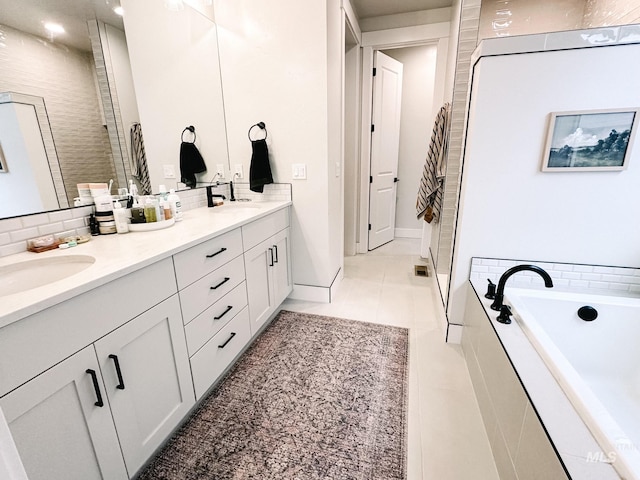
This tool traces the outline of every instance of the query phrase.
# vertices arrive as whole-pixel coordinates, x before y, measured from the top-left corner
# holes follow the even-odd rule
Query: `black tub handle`
[[[234,306],[227,306],[227,308],[219,315],[214,317],[214,320],[218,320],[220,319],[230,311],[233,307]]]
[[[230,336],[223,344],[218,346],[218,348],[225,348],[226,345],[234,338],[236,334],[235,332],[231,332]]]
[[[218,284],[214,286],[211,286],[210,289],[214,290],[218,288],[231,279],[229,277],[225,277],[223,281],[222,281]]]
[[[96,394],[97,400],[94,404],[95,406],[99,407],[103,407],[104,405],[97,378],[96,371],[92,369],[87,369],[86,372],[87,374],[91,375],[94,388]]]
[[[226,251],[228,249],[224,247],[223,247],[218,251],[208,255],[206,255],[206,258],[211,258],[216,256]]]
[[[115,367],[118,380],[119,384],[115,387],[118,389],[124,390],[125,389],[125,385],[124,384],[121,370],[118,357],[114,354],[110,354],[109,356],[114,362]]]

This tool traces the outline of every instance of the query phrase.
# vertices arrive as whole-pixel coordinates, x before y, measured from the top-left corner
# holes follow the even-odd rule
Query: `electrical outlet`
[[[219,178],[225,178],[224,165],[222,164],[216,164],[216,173],[217,173]]]
[[[165,180],[166,179],[172,179],[176,178],[175,173],[175,166],[173,165],[163,165],[163,171]]]
[[[243,177],[243,165],[241,164],[236,164],[235,167],[235,175],[238,177],[236,178],[242,179]]]

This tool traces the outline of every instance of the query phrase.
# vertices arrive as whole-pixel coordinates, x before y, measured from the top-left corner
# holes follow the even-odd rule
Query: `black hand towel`
[[[267,144],[265,139],[258,140],[252,140],[252,153],[250,169],[250,190],[256,192],[262,193],[264,189],[264,185],[273,183],[273,179],[269,161]]]
[[[196,184],[195,174],[205,172],[207,169],[203,158],[199,151],[194,143],[182,141],[180,151],[180,159],[181,181],[190,188],[195,188]]]

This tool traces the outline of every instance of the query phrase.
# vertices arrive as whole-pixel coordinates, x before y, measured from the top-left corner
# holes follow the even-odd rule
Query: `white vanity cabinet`
[[[141,270],[0,329],[0,354],[3,361],[0,376],[6,380],[0,387],[20,385],[1,398],[0,403],[24,466],[30,480],[85,479],[124,479],[132,477],[154,451],[168,436],[195,403],[182,320],[171,259],[165,259]],[[34,373],[34,369],[48,361],[47,368]]]
[[[248,225],[242,227],[245,250],[245,267],[252,335],[256,334],[264,323],[292,290],[292,283],[290,257],[289,209],[283,209]]]
[[[29,480],[75,479],[92,480],[124,480],[128,478],[100,372],[93,346],[88,346],[1,399],[0,403]],[[95,406],[98,401],[96,391],[100,392],[102,406]],[[96,377],[97,387],[94,387],[92,374]]]

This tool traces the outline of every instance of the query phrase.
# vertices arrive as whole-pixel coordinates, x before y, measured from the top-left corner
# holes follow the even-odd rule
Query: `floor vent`
[[[428,270],[426,265],[415,265],[414,268],[415,276],[428,277]]]

